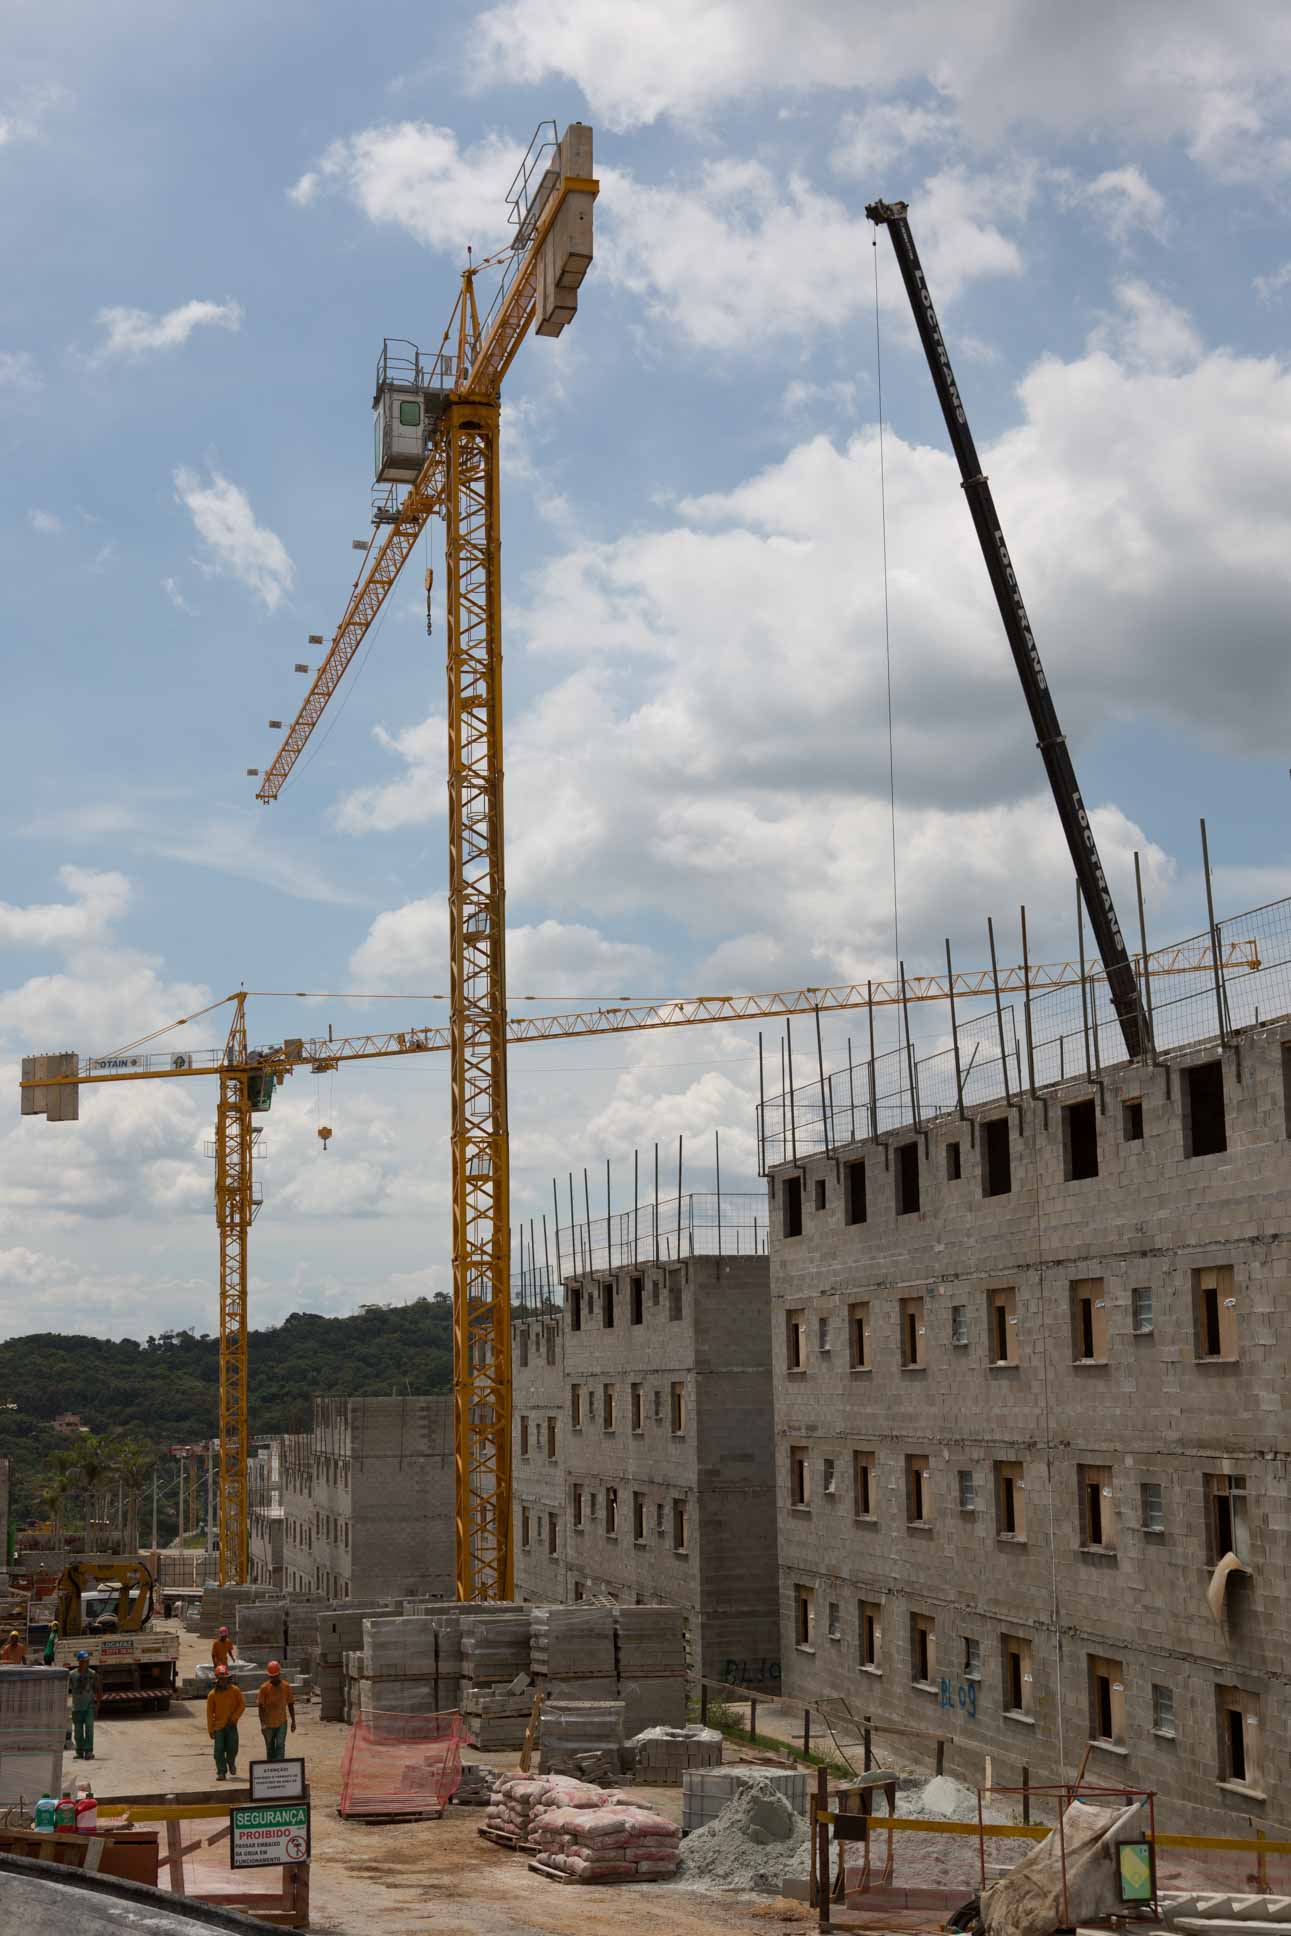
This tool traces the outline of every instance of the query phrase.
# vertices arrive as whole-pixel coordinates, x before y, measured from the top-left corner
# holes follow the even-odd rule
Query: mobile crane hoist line
[[[1097,944],[1112,1003],[1131,1059],[1151,1050],[1150,1027],[1094,835],[986,477],[983,471],[907,217],[907,203],[875,201],[865,211],[870,222],[888,229],[962,479],[962,483],[1008,641],[1021,682],[1058,813]]]

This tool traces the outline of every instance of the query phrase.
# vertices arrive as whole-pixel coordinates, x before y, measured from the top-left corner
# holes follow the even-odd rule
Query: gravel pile
[[[809,1824],[791,1808],[778,1791],[765,1781],[748,1781],[714,1820],[682,1841],[677,1882],[684,1887],[706,1891],[778,1892],[785,1881],[809,1874]]]

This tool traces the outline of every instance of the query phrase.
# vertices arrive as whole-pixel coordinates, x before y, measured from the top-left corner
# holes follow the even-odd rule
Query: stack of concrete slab
[[[346,1603],[338,1606],[322,1606],[317,1609],[318,1631],[318,1682],[321,1720],[338,1721],[345,1719],[346,1687],[345,1655],[362,1648],[364,1618],[386,1616],[391,1610],[389,1603],[356,1607]],[[359,1671],[361,1677],[362,1652],[358,1651]]]
[[[389,1617],[363,1620],[363,1675],[360,1696],[360,1711],[365,1721],[380,1713],[428,1714],[440,1711],[437,1671],[437,1637],[433,1621],[427,1617]],[[452,1705],[456,1706],[456,1684],[454,1680]]]
[[[215,1638],[221,1626],[227,1626],[231,1632],[235,1631],[238,1610],[241,1606],[281,1597],[271,1589],[246,1585],[220,1585],[208,1581],[203,1588],[199,1626],[199,1633],[205,1638]]]
[[[684,1728],[687,1717],[686,1654],[684,1616],[678,1607],[629,1607],[614,1608],[616,1659],[620,1696],[625,1704],[625,1731],[630,1736],[652,1727]]]
[[[67,1670],[61,1667],[13,1666],[0,1670],[0,1805],[32,1809],[41,1796],[61,1794],[62,1758],[67,1722]]]
[[[656,1785],[682,1787],[686,1771],[721,1768],[723,1741],[719,1731],[696,1725],[680,1727],[655,1726],[627,1739],[625,1753],[631,1767],[631,1780],[637,1786]]]
[[[271,1602],[256,1602],[240,1605],[237,1610],[236,1625],[238,1652],[249,1657],[282,1658],[285,1648],[287,1608],[283,1601]]]
[[[530,1616],[531,1670],[547,1700],[580,1700],[613,1699],[618,1695],[615,1643],[614,1609],[579,1605],[532,1608]]]
[[[460,1624],[462,1678],[458,1702],[471,1740],[482,1750],[521,1746],[532,1708],[533,1693],[530,1678],[530,1626],[528,1609],[486,1611],[469,1609]]]
[[[618,1700],[556,1701],[549,1699],[542,1704],[540,1726],[540,1772],[564,1773],[594,1782],[611,1782],[623,1776],[623,1703]]]

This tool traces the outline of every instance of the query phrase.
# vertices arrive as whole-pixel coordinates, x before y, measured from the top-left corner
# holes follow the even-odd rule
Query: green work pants
[[[237,1724],[231,1722],[215,1731],[212,1739],[217,1775],[222,1776],[236,1772],[236,1762],[239,1742]]]
[[[78,1757],[92,1756],[94,1749],[95,1710],[92,1704],[86,1707],[73,1707],[72,1712],[72,1720],[75,1752]]]
[[[272,1762],[284,1760],[288,1724],[284,1722],[276,1726],[262,1728],[267,1760]]]

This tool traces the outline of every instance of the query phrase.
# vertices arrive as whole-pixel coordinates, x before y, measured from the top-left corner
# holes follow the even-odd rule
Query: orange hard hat
[[[216,1677],[228,1677],[228,1667],[222,1663],[216,1667]]]
[[[281,1663],[276,1660],[270,1660],[267,1664],[267,1670],[270,1675],[276,1675],[281,1673]]]
[[[219,1637],[223,1638],[228,1636],[229,1630],[226,1625],[219,1628]]]

